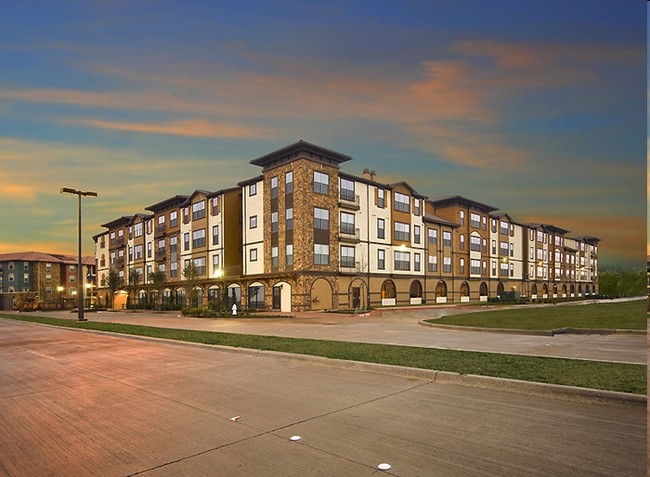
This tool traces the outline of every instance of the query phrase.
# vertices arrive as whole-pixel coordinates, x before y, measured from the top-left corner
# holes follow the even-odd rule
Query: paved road
[[[137,339],[57,328],[0,319],[0,475],[11,476],[204,476],[374,476],[380,463],[391,464],[390,476],[618,476],[646,476],[646,409],[641,406],[628,407],[570,401],[336,368],[265,354]],[[299,443],[288,439],[300,434]]]
[[[86,318],[95,321],[130,323],[161,327],[193,329],[239,333],[379,343],[478,351],[636,363],[647,364],[646,336],[618,334],[606,335],[580,335],[568,334],[552,336],[543,336],[439,329],[419,325],[420,320],[456,313],[480,310],[476,307],[437,307],[431,308],[385,311],[380,314],[365,316],[351,316],[343,314],[309,313],[296,313],[293,318],[235,319],[202,319],[181,317],[177,314],[161,314],[109,312],[85,313]],[[76,315],[69,312],[48,312],[43,314],[74,319]]]

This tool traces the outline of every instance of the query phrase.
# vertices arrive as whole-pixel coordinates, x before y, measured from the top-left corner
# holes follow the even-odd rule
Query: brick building
[[[174,196],[144,209],[151,213],[122,217],[103,225],[107,230],[95,236],[100,292],[107,293],[107,281],[111,268],[118,274],[124,298],[127,285],[134,290],[134,299],[143,305],[153,291],[150,277],[156,269],[166,274],[161,293],[164,303],[186,305],[191,294],[197,306],[220,300],[225,293],[247,308],[275,309],[280,311],[349,309],[410,304],[481,301],[493,298],[525,297],[535,299],[581,297],[598,293],[598,237],[568,237],[569,231],[549,224],[523,224],[492,206],[460,196],[431,198],[414,190],[407,182],[382,184],[370,170],[358,176],[340,170],[352,157],[302,141],[250,161],[252,165],[261,167],[261,174],[227,189],[213,192],[198,190],[187,196]],[[196,273],[189,284],[182,273],[190,263]],[[129,282],[130,273],[138,278]]]

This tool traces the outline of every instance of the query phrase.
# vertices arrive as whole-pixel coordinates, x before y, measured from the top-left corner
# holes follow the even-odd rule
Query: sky
[[[360,176],[365,167],[376,171],[380,183],[405,181],[428,198],[457,194],[498,208],[519,223],[542,222],[569,230],[569,236],[599,236],[600,267],[642,267],[647,248],[646,69],[647,15],[645,2],[612,0],[432,0],[420,1],[350,0],[310,1],[124,0],[6,1],[0,21],[0,192],[0,252],[34,251],[77,254],[77,197],[59,193],[61,186],[99,193],[83,200],[83,253],[93,255],[93,236],[106,230],[101,225],[122,216],[148,212],[145,208],[172,196],[231,187],[262,172],[249,161],[302,139],[353,157],[341,170]]]

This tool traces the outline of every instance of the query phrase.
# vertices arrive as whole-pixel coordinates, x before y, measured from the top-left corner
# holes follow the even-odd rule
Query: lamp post
[[[59,308],[62,309],[63,309],[63,298],[62,294],[64,290],[64,287],[59,285],[57,288],[57,290],[59,294]]]
[[[87,321],[84,317],[84,291],[83,282],[82,259],[82,229],[81,198],[82,196],[97,197],[98,193],[89,191],[83,191],[64,187],[60,189],[60,193],[64,193],[73,194],[78,196],[78,253],[77,276],[77,283],[78,315],[78,321]]]

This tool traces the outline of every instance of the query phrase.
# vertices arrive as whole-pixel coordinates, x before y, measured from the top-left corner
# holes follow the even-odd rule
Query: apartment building
[[[96,272],[95,257],[83,257],[82,262],[84,269],[82,274],[84,278],[81,284],[77,283],[77,275],[78,257],[75,256],[28,251],[29,252],[6,253],[0,254],[0,310],[14,310],[53,309],[72,308],[77,306],[77,293],[80,286],[85,288],[86,304],[94,303],[93,293],[95,288],[94,280]]]
[[[352,157],[303,141],[298,142],[250,161],[261,173],[228,189],[213,192],[198,190],[187,196],[175,196],[145,208],[151,214],[134,214],[102,225],[108,230],[95,236],[100,288],[106,289],[110,270],[116,271],[124,297],[126,287],[137,289],[137,302],[142,303],[152,291],[151,276],[154,271],[164,272],[165,282],[162,294],[165,303],[187,306],[190,294],[198,306],[227,297],[246,308],[284,311],[346,309],[430,303],[485,301],[491,298],[526,297],[532,299],[585,296],[597,293],[597,237],[567,237],[567,230],[548,224],[522,224],[493,206],[460,196],[428,198],[405,182],[382,184],[374,173],[366,170],[359,176],[340,170]],[[183,273],[191,264],[193,273],[190,281]]]

